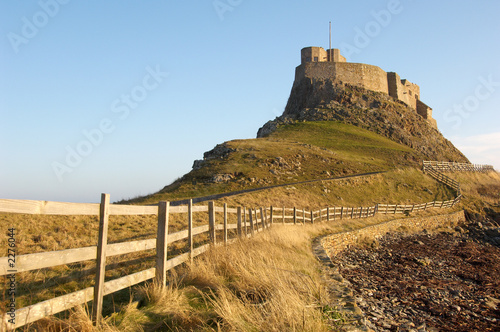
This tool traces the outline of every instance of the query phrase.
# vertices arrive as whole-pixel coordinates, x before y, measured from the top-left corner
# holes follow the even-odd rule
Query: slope
[[[175,200],[209,195],[246,189],[318,179],[323,179],[368,172],[385,171],[401,167],[419,167],[424,155],[409,147],[365,129],[352,125],[334,121],[300,122],[284,125],[266,137],[255,139],[229,141],[219,145],[204,154],[204,159],[195,161],[192,171],[157,193],[130,201],[143,204],[155,203],[161,200]]]

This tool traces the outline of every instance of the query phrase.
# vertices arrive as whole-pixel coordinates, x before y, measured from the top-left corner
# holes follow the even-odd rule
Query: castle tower
[[[346,59],[340,53],[340,49],[331,49],[326,51],[321,47],[306,47],[301,50],[301,64],[312,62],[346,62]]]

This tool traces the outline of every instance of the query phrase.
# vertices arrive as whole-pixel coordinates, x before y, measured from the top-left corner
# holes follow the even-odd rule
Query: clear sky
[[[259,127],[283,112],[293,83],[295,67],[300,64],[300,49],[307,46],[328,47],[328,22],[332,20],[333,46],[340,49],[349,61],[376,65],[420,85],[421,99],[433,109],[440,131],[467,155],[472,162],[492,164],[500,170],[500,43],[500,2],[496,0],[455,1],[405,0],[334,1],[330,0],[285,0],[117,1],[40,0],[36,1],[0,1],[0,198],[88,202],[98,202],[102,192],[111,194],[112,201],[155,192],[190,170],[193,162],[217,144],[234,139],[254,138]]]

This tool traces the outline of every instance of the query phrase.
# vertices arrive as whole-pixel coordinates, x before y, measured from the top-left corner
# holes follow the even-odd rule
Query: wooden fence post
[[[245,206],[244,208],[243,206],[243,217],[244,233],[246,238],[248,234],[247,226],[246,211],[246,210]]]
[[[295,206],[293,209],[294,216],[293,214],[293,218],[294,226],[297,222],[297,219],[296,208]]]
[[[265,230],[267,228],[267,224],[264,216],[263,208],[261,206],[260,208],[260,217],[262,225],[262,229]]]
[[[224,241],[224,245],[227,245],[228,234],[227,223],[227,203],[224,203],[224,222]]]
[[[273,206],[270,206],[270,223],[272,226],[273,222]]]
[[[319,211],[319,221],[321,224],[322,220],[322,210],[320,206]]]
[[[213,201],[210,201],[208,206],[209,222],[209,233],[210,241],[215,247],[216,243],[216,237],[215,218],[215,206]]]
[[[330,209],[331,208],[327,207],[327,221],[330,221]]]
[[[193,230],[192,232],[193,226],[192,208],[193,202],[192,204],[192,199],[190,199],[188,205],[188,244],[190,256],[190,262],[192,265],[193,261]]]
[[[237,233],[239,238],[243,237],[242,236],[242,207],[238,207],[237,210]]]
[[[282,215],[282,223],[285,224],[285,212],[286,214],[285,210],[285,206],[283,206]]]
[[[250,228],[251,236],[253,237],[255,233],[253,219],[253,209],[249,209],[249,216]]]
[[[344,209],[343,205],[341,208],[341,221],[343,219]]]
[[[314,224],[314,212],[311,210],[310,214],[311,218],[311,223]]]
[[[303,218],[302,217],[303,225],[305,225],[305,217],[306,219],[305,214],[305,208],[304,207],[302,212],[303,214],[302,216]]]
[[[162,287],[166,285],[166,271],[167,273],[166,264],[167,258],[168,236],[169,205],[171,203],[164,201],[160,201],[158,205],[158,225],[157,229],[156,250],[156,269],[155,274],[157,283],[162,286]]]
[[[99,326],[102,319],[103,296],[104,292],[105,267],[106,263],[107,236],[108,234],[109,209],[110,195],[102,193],[101,198],[99,218],[99,231],[97,248],[96,267],[97,268],[95,280],[93,305],[92,310],[92,314],[93,320],[96,326]]]

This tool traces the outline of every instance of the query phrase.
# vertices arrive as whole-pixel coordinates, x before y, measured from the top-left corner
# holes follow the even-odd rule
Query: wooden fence
[[[489,165],[474,164],[466,163],[447,162],[429,161],[424,161],[423,164],[424,171],[427,171],[428,169],[432,169],[436,171],[454,172],[458,171],[477,172],[486,172],[494,170],[493,166]]]
[[[5,330],[17,328],[93,300],[92,317],[97,324],[101,319],[103,296],[110,294],[154,278],[164,286],[167,278],[167,271],[198,256],[219,243],[227,244],[240,238],[250,237],[278,223],[291,225],[348,219],[367,218],[379,214],[406,214],[431,208],[448,208],[458,203],[461,197],[458,184],[457,198],[451,200],[409,205],[379,204],[369,207],[328,207],[313,211],[307,211],[303,208],[272,207],[266,208],[255,208],[216,206],[213,201],[205,205],[193,205],[191,200],[187,205],[173,207],[164,201],[155,206],[142,206],[110,204],[109,194],[102,194],[100,204],[68,203],[40,201],[0,199],[0,212],[30,214],[61,215],[99,215],[99,234],[97,246],[23,255],[16,256],[15,271],[8,270],[8,257],[0,257],[0,276],[47,268],[96,259],[97,267],[94,286],[15,310],[15,324],[5,324],[9,318],[6,313],[3,318]],[[109,215],[158,215],[157,238],[119,243],[107,244],[108,219]],[[156,249],[156,266],[152,268],[105,282],[106,258],[152,249]],[[187,228],[181,231],[168,233],[169,216],[173,214],[186,214]],[[167,260],[168,246],[177,241],[187,240],[187,252]],[[424,163],[424,169],[437,179],[455,189],[457,183],[440,173]],[[204,213],[206,224],[193,228],[193,212]],[[194,248],[193,237],[208,233],[209,242]],[[228,218],[230,214],[236,215],[237,224],[228,224]],[[234,234],[233,238],[229,238],[229,230],[236,230]],[[222,218],[216,219],[216,213],[222,214]],[[221,238],[216,238],[218,230]]]

